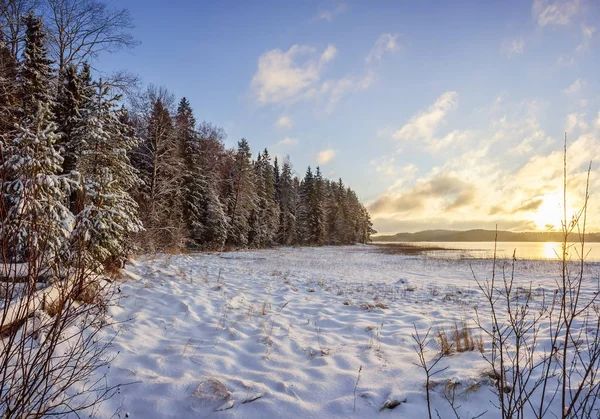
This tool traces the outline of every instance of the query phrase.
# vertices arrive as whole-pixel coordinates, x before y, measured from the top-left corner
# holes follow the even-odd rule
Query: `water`
[[[556,260],[560,259],[562,244],[553,242],[498,242],[496,253],[498,258],[504,258],[511,259],[515,250],[517,259],[542,260]],[[495,242],[418,242],[411,245],[434,246],[441,247],[447,249],[455,249],[460,251],[437,251],[427,252],[429,256],[433,257],[454,258],[493,258]],[[589,262],[600,262],[600,243],[589,243],[584,246],[585,260]],[[580,260],[581,245],[577,243],[570,243],[568,249],[568,255],[567,259]]]

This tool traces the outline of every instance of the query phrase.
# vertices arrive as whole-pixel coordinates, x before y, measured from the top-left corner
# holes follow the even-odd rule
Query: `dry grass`
[[[437,336],[438,343],[440,347],[440,350],[443,355],[451,355],[453,352],[453,348],[447,335],[443,330],[438,331]]]
[[[43,305],[43,310],[49,315],[47,316],[53,317],[57,316],[62,310],[63,309],[62,304],[59,300],[56,300],[51,303],[47,303]]]
[[[388,306],[382,302],[376,302],[374,303],[364,303],[360,305],[360,308],[366,311],[370,311],[374,310],[378,308],[383,309],[387,309],[390,307]]]
[[[267,312],[268,305],[266,301],[264,302],[263,303],[260,312],[261,315],[264,316],[268,313]]]
[[[456,391],[456,389],[460,386],[460,382],[455,379],[448,379],[445,384],[444,391],[447,395],[449,395]]]
[[[387,254],[410,255],[420,255],[427,252],[436,251],[447,251],[453,249],[447,249],[442,247],[436,246],[402,243],[377,243],[372,245],[375,245],[379,252]]]
[[[482,355],[485,351],[485,349],[482,335],[480,335],[476,340],[475,345],[476,343],[476,348]]]
[[[215,378],[211,377],[205,381],[201,382],[192,396],[198,397],[204,401],[220,401],[224,402],[230,400],[232,396],[231,392],[227,388],[222,382]]]
[[[100,284],[96,281],[88,281],[83,287],[75,299],[77,301],[86,304],[96,304],[100,302],[101,296],[101,292],[100,294],[101,289]]]
[[[455,323],[452,331],[448,332],[444,331],[444,329],[440,329],[437,334],[437,340],[442,354],[446,356],[456,353],[462,353],[477,350],[482,354],[484,351],[484,345],[482,336],[474,338],[471,330],[464,320],[461,324]]]
[[[122,279],[122,270],[124,265],[123,261],[119,260],[115,260],[105,264],[104,266],[105,270],[104,269],[104,274],[113,280]]]

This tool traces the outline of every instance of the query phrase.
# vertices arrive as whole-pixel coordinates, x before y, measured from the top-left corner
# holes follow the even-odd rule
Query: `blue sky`
[[[379,232],[414,231],[426,228],[467,228],[538,229],[560,225],[559,210],[562,138],[568,131],[571,163],[568,168],[572,186],[568,204],[571,212],[581,205],[582,183],[588,161],[600,153],[600,96],[598,38],[600,3],[594,0],[416,1],[172,1],[114,1],[113,5],[130,9],[136,27],[133,32],[141,44],[132,51],[99,57],[97,67],[108,72],[123,68],[140,75],[144,83],[164,85],[178,97],[187,96],[198,118],[224,127],[229,134],[228,146],[246,136],[255,152],[265,147],[279,157],[289,154],[298,174],[319,163],[326,176],[344,179],[369,207]],[[593,196],[600,186],[595,170],[592,174],[592,227],[600,209]]]

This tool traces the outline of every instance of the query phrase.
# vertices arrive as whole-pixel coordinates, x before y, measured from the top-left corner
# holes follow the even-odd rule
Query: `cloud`
[[[581,55],[589,51],[591,44],[595,37],[597,32],[597,28],[593,26],[588,26],[582,23],[581,28],[581,40],[573,52],[569,53],[562,54],[558,57],[557,64],[564,67],[569,67],[573,66]]]
[[[441,138],[433,138],[428,141],[427,150],[434,153],[438,152],[442,150],[451,146],[455,146],[463,143],[467,140],[469,136],[469,132],[465,131],[455,130],[445,136]]]
[[[501,49],[502,54],[507,57],[511,57],[517,55],[521,55],[524,53],[525,45],[525,39],[521,38],[511,40],[507,40],[503,42]]]
[[[581,25],[582,37],[582,41],[576,48],[576,52],[582,53],[588,50],[597,30],[596,27],[584,25]]]
[[[403,167],[398,167],[396,164],[396,156],[383,156],[377,159],[370,160],[369,166],[377,173],[383,174],[387,179],[395,179],[394,184],[388,188],[388,191],[392,191],[402,186],[409,181],[413,179],[418,170],[415,164],[411,164],[406,165]]]
[[[328,45],[322,54],[317,57],[315,49],[311,47],[302,45],[294,45],[286,51],[275,49],[262,54],[258,61],[258,69],[251,82],[251,86],[256,97],[257,102],[261,105],[288,101],[293,102],[301,99],[308,89],[318,83],[325,65],[333,60],[337,51],[333,45]]]
[[[522,131],[525,138],[517,145],[509,148],[508,151],[510,154],[521,155],[526,155],[533,152],[542,145],[550,145],[553,141],[551,138],[547,137],[545,133],[542,129],[538,129],[537,122],[530,121],[529,127],[523,127]],[[524,132],[529,129],[529,132]]]
[[[524,203],[520,206],[512,211],[513,213],[526,212],[533,212],[539,209],[542,204],[543,204],[544,200],[540,198],[536,198]]]
[[[367,56],[365,60],[369,65],[374,61],[381,61],[385,53],[389,52],[392,53],[397,51],[401,48],[398,40],[399,34],[394,34],[387,33],[379,36],[371,50]]]
[[[572,113],[567,116],[566,126],[566,130],[567,134],[571,134],[576,130],[580,131],[584,131],[588,129],[588,125],[585,119],[585,113]]]
[[[423,111],[410,119],[408,123],[394,133],[394,138],[411,140],[416,139],[427,139],[432,138],[439,125],[443,122],[446,115],[457,107],[457,102],[458,94],[454,90],[443,94],[436,100],[434,104],[429,107],[427,111]]]
[[[398,170],[395,164],[395,156],[384,156],[379,159],[375,159],[370,161],[370,165],[376,172],[384,174],[391,177],[396,177],[398,174]]]
[[[335,158],[336,154],[336,150],[329,148],[330,149],[323,150],[317,153],[317,160],[318,164],[326,164]]]
[[[276,125],[277,127],[282,128],[288,128],[286,129],[292,128],[293,124],[293,122],[291,118],[285,115],[283,115],[277,120]]]
[[[570,67],[575,63],[575,59],[573,56],[569,55],[560,55],[557,60],[557,64],[564,67]]]
[[[491,119],[489,126],[476,129],[461,129],[457,131],[471,133],[464,141],[464,146],[452,153],[439,164],[434,163],[409,173],[404,173],[392,153],[372,161],[369,165],[388,182],[387,188],[368,204],[376,229],[381,232],[413,231],[434,228],[481,228],[498,225],[501,229],[524,230],[543,228],[539,223],[552,216],[543,212],[562,192],[563,158],[561,144],[545,133],[538,122],[545,114],[544,102],[511,102],[504,100],[500,104],[495,101],[480,112],[480,118]],[[568,157],[569,205],[574,209],[581,208],[589,158],[600,153],[600,119],[597,129],[594,125],[600,117],[596,112],[588,118],[582,112],[568,115],[566,121],[579,130],[573,134],[569,133]],[[590,190],[600,187],[600,168],[592,170]],[[600,205],[596,205],[590,214],[600,213]],[[597,222],[591,229],[596,231],[600,226]],[[574,211],[568,208],[569,218]]]
[[[570,95],[572,95],[578,93],[585,84],[585,81],[582,80],[578,78],[568,87],[561,91],[565,94]]]
[[[321,96],[325,98],[325,113],[329,114],[333,111],[335,107],[343,97],[350,93],[366,89],[371,86],[374,81],[375,77],[373,73],[369,71],[364,77],[360,78],[345,77],[345,78],[327,80],[322,83],[320,90],[315,92],[315,97]]]
[[[313,101],[321,104],[324,108],[323,112],[327,114],[332,112],[337,104],[342,98],[350,93],[366,89],[371,86],[375,79],[374,73],[370,70],[362,77],[348,76],[323,80],[323,73],[328,64],[334,60],[338,52],[336,48],[330,44],[321,54],[317,54],[316,49],[310,46],[298,45],[293,46],[285,52],[277,49],[266,52],[259,57],[258,64],[258,69],[251,82],[251,90],[259,105],[275,104],[284,105],[289,105],[302,101]]]
[[[403,167],[396,170],[395,182],[389,187],[387,189],[388,192],[393,192],[399,190],[404,187],[410,182],[414,179],[419,169],[413,164],[408,164]]]
[[[475,188],[471,185],[456,176],[443,174],[430,179],[418,181],[414,187],[399,195],[384,195],[378,198],[369,206],[369,210],[375,214],[386,213],[399,213],[416,210],[423,209],[431,205],[435,205],[445,211],[452,211],[460,208],[472,203],[475,197]]]
[[[326,49],[321,56],[321,62],[323,63],[327,63],[333,60],[337,54],[337,50],[333,45],[329,44]]]
[[[581,10],[581,0],[534,0],[532,6],[532,13],[539,26],[555,25],[562,26],[568,25],[572,20]]]
[[[292,147],[297,145],[298,144],[298,140],[293,138],[287,137],[284,138],[284,139],[276,144],[276,146],[290,146]]]
[[[314,18],[314,20],[322,20],[330,22],[334,19],[333,18],[347,10],[347,7],[345,3],[340,3],[335,6],[336,7],[330,10],[320,10]]]

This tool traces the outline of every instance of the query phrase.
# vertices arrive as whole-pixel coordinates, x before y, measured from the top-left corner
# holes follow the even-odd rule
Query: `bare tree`
[[[49,42],[51,55],[56,62],[60,72],[69,64],[79,65],[85,61],[89,61],[102,52],[114,52],[124,48],[130,48],[138,44],[128,31],[133,26],[131,17],[127,9],[110,9],[102,2],[91,0],[47,0],[46,22],[49,32]]]
[[[41,4],[41,0],[0,0],[0,30],[4,35],[4,39],[13,57],[19,57],[25,37],[25,24],[22,18],[38,8]]]
[[[425,372],[426,378],[425,384],[428,415],[429,419],[432,419],[431,400],[430,394],[432,386],[431,385],[431,381],[432,377],[447,370],[448,366],[437,368],[437,364],[444,358],[445,354],[442,350],[434,356],[431,360],[427,361],[427,352],[426,348],[431,329],[428,329],[424,336],[419,333],[415,323],[413,325],[415,333],[410,335],[416,344],[412,347],[419,357],[419,362],[413,364],[419,367]]]
[[[496,382],[496,394],[498,398],[498,406],[503,418],[547,417],[551,415],[565,419],[597,417],[598,411],[597,402],[600,397],[600,324],[599,292],[586,293],[584,288],[587,274],[585,261],[587,253],[585,239],[589,193],[591,163],[588,169],[582,208],[569,219],[567,212],[567,143],[565,138],[563,169],[563,209],[561,249],[558,253],[560,272],[554,284],[554,291],[551,295],[541,294],[541,301],[535,301],[531,284],[519,282],[515,275],[515,257],[511,265],[502,267],[502,279],[498,279],[495,253],[491,280],[480,281],[475,278],[486,300],[488,311],[485,316],[491,315],[491,323],[478,313],[478,324],[491,342],[491,356],[486,358],[490,365]],[[570,238],[576,238],[577,242],[571,245]]]
[[[109,88],[111,91],[115,91],[121,94],[130,95],[135,91],[139,89],[140,79],[138,75],[131,73],[126,70],[119,70],[112,73],[103,79],[103,83],[105,87]]]

